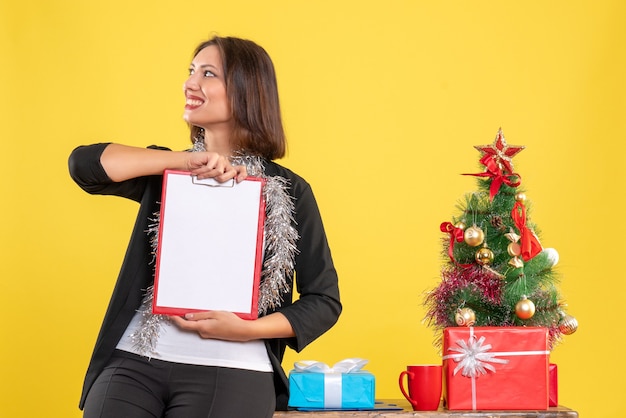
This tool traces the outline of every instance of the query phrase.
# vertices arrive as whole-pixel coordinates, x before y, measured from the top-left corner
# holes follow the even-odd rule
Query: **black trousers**
[[[97,379],[89,392],[84,409],[84,418],[272,418],[275,407],[275,395],[272,373],[220,367],[189,365],[144,358],[134,354],[121,351],[116,351],[110,362]]]

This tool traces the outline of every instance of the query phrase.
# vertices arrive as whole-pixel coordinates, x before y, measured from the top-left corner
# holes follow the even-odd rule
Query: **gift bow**
[[[303,361],[298,361],[293,364],[296,371],[301,372],[322,373],[326,374],[335,373],[350,373],[360,371],[368,362],[368,360],[357,358],[348,358],[335,363],[332,367],[322,362],[305,360]]]
[[[485,375],[487,371],[496,372],[495,367],[491,363],[507,364],[508,360],[496,358],[494,353],[489,353],[492,347],[491,344],[483,345],[486,337],[482,336],[478,339],[472,335],[467,342],[463,340],[456,341],[460,348],[450,346],[449,350],[457,352],[459,354],[452,354],[445,357],[451,358],[459,364],[457,366],[453,372],[455,376],[460,369],[462,376],[474,378],[479,377],[479,374]]]
[[[320,373],[324,374],[324,408],[342,408],[342,374],[347,373],[359,372],[369,361],[358,358],[350,358],[339,361],[331,367],[323,362],[313,361],[298,361],[294,363],[294,369],[299,372],[312,373]]]

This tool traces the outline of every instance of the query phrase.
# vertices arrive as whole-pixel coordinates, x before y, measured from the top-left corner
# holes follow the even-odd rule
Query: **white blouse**
[[[236,342],[201,338],[196,332],[184,331],[168,321],[161,321],[161,331],[154,351],[151,355],[151,358],[172,362],[188,364],[226,367],[267,372],[271,372],[272,368],[264,341],[260,340],[245,342]],[[117,349],[141,355],[135,347],[131,338],[131,334],[140,327],[141,313],[136,313],[118,344]]]

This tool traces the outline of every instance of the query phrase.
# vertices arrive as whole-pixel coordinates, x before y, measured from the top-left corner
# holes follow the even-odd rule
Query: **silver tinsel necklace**
[[[287,280],[293,274],[297,249],[298,233],[296,229],[294,216],[295,208],[293,199],[289,193],[289,180],[279,176],[265,176],[263,160],[261,157],[241,153],[231,158],[232,165],[244,165],[249,176],[260,177],[266,180],[263,192],[266,203],[266,218],[264,226],[264,260],[260,282],[258,306],[258,315],[263,315],[281,306],[283,295],[291,289]],[[152,314],[153,286],[150,286],[146,291],[138,312],[141,316],[140,326],[130,336],[134,346],[140,354],[150,357],[154,352],[164,322],[169,320],[167,315]],[[155,212],[146,232],[149,238],[153,257],[151,263],[154,267],[157,252],[160,217],[159,212]],[[192,152],[205,151],[202,135],[194,143]]]

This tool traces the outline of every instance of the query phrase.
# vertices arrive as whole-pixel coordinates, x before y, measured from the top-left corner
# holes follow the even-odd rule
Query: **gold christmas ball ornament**
[[[455,316],[455,320],[458,326],[462,326],[469,327],[473,326],[475,323],[475,312],[470,308],[461,308],[457,309]]]
[[[473,247],[481,245],[484,241],[484,233],[480,227],[474,226],[466,228],[464,234],[464,239],[465,243]]]
[[[494,259],[494,254],[489,248],[485,247],[483,247],[476,252],[475,257],[476,262],[481,265],[487,265],[492,263]]]
[[[526,320],[532,318],[535,313],[535,306],[533,302],[525,296],[522,296],[522,298],[516,305],[515,312],[519,319]]]
[[[526,198],[526,195],[524,193],[520,192],[515,195],[515,199],[517,202],[521,202],[521,203],[525,202]]]
[[[578,322],[574,317],[564,313],[562,313],[562,317],[559,323],[559,331],[566,335],[570,335],[577,331],[578,326]]]
[[[456,229],[457,228],[463,230],[465,230],[466,226],[464,222],[460,221],[455,224]]]

